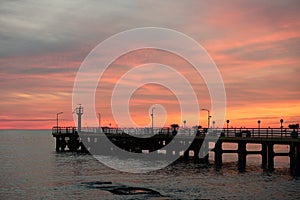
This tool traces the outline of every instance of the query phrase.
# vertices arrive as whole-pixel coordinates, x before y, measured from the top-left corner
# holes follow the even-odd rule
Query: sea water
[[[300,199],[300,179],[290,176],[289,171],[289,159],[284,157],[275,159],[275,173],[263,172],[260,167],[261,161],[259,156],[247,157],[247,165],[246,172],[240,174],[237,170],[237,159],[235,155],[225,155],[223,159],[223,166],[220,171],[216,171],[213,165],[207,166],[192,162],[176,162],[163,169],[147,173],[135,174],[120,172],[105,166],[89,154],[73,153],[69,152],[59,153],[55,152],[55,141],[50,131],[40,130],[1,130],[0,135],[0,199],[296,199]],[[119,188],[143,188],[156,193],[143,193],[136,189],[137,193],[117,194]],[[280,146],[274,150],[285,152],[288,147]],[[249,146],[254,150],[260,147]]]

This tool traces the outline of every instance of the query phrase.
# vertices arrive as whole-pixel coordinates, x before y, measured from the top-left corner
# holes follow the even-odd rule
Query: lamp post
[[[228,128],[230,120],[226,120],[227,126],[227,137],[228,135]]]
[[[63,112],[58,112],[60,113],[56,113],[56,121],[57,133],[58,131],[58,116],[61,114],[63,114]]]
[[[99,126],[100,129],[101,127],[101,113],[98,113]]]
[[[186,120],[183,121],[184,127],[183,127],[185,130],[186,126]]]
[[[257,121],[258,125],[258,133],[260,137],[260,127],[261,121],[259,120]]]
[[[280,121],[281,127],[280,125],[281,131],[281,135],[282,133],[283,126],[282,125],[284,121],[283,119],[280,119]]]
[[[211,122],[213,123],[213,130],[215,127],[215,121]]]
[[[155,107],[153,107],[152,110],[151,114],[152,128],[152,135],[154,131],[153,132],[153,128],[154,124],[153,126],[154,122],[154,112],[153,114]]]
[[[210,110],[208,109],[201,109],[201,110],[209,112],[208,113],[208,124],[207,128],[209,129],[210,125],[210,118],[213,116],[210,116]]]

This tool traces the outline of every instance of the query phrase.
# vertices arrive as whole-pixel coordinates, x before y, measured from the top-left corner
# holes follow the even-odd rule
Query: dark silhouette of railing
[[[220,134],[221,137],[237,137],[256,138],[274,138],[279,139],[290,138],[297,139],[298,137],[298,129],[282,128],[228,128],[229,129],[225,128],[221,129],[214,129],[210,131],[213,133]]]
[[[53,127],[52,128],[52,134],[77,134],[77,128],[72,126],[65,127],[55,126]]]
[[[299,139],[299,133],[298,135],[299,128],[231,128],[211,129],[207,130],[206,128],[200,130],[190,129],[185,129],[185,132],[177,132],[182,133],[194,134],[204,136],[208,133],[211,134],[216,134],[220,136],[220,137],[231,138],[263,138],[286,139]],[[52,134],[77,134],[77,128],[72,126],[66,127],[60,127],[54,126],[52,129]],[[127,133],[126,129],[116,128],[102,127],[102,132],[112,134],[123,134]],[[155,131],[161,135],[169,132],[161,131]],[[99,129],[100,128],[95,128],[95,134]],[[143,133],[145,132],[141,132],[141,134]]]

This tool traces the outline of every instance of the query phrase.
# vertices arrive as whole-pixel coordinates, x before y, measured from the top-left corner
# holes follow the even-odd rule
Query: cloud
[[[52,118],[55,113],[62,110],[67,122],[72,121],[71,94],[76,73],[81,63],[91,50],[100,42],[118,32],[137,27],[152,26],[171,28],[187,34],[204,46],[215,61],[223,77],[227,93],[228,105],[228,116],[241,122],[249,120],[264,113],[272,115],[269,120],[276,119],[274,115],[289,116],[289,121],[298,120],[299,113],[293,110],[289,105],[298,108],[300,104],[299,99],[300,95],[299,90],[300,81],[299,77],[300,32],[299,13],[300,4],[298,0],[278,1],[251,0],[247,1],[236,0],[228,1],[215,0],[209,1],[162,1],[154,2],[149,0],[143,1],[84,1],[80,0],[72,1],[0,1],[0,76],[1,110],[9,115],[7,121],[0,122],[0,126],[12,128],[25,125],[20,121],[12,123],[13,119],[19,120],[21,115],[30,119],[36,116],[42,119]],[[210,106],[210,102],[206,100],[208,94],[205,83],[201,77],[195,76],[188,63],[161,52],[145,51],[125,56],[116,61],[103,77],[102,83],[98,88],[96,97],[99,101],[99,107],[104,117],[107,110],[102,103],[109,101],[108,97],[103,97],[113,89],[114,84],[122,74],[134,66],[151,61],[164,62],[178,70],[183,74],[193,83],[201,102],[201,106]],[[158,91],[161,96],[164,90],[150,88],[141,91],[141,98],[135,102],[140,105],[147,104],[146,94]],[[31,125],[37,128],[40,123],[36,122]],[[105,122],[113,121],[108,116]],[[166,94],[162,99],[171,97]],[[44,123],[49,127],[52,122]],[[134,80],[127,84],[135,84]],[[175,101],[168,103],[173,106]]]

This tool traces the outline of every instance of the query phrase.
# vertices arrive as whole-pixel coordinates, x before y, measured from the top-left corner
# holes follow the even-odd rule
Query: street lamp
[[[258,125],[258,134],[260,134],[260,125],[261,121],[259,120],[257,121]]]
[[[230,120],[226,120],[227,126],[227,137],[228,135],[228,128]]]
[[[210,116],[210,113],[209,109],[201,109],[201,110],[209,112],[208,113],[208,124],[207,128],[209,129],[210,125],[210,118],[213,116]]]
[[[56,113],[56,121],[57,133],[58,131],[58,116],[61,114],[63,114],[63,112],[58,112],[60,113]]]
[[[211,122],[213,123],[213,130],[215,127],[215,121]]]
[[[280,129],[281,127],[281,134],[282,132],[283,126],[282,125],[284,121],[283,119],[280,119],[280,125],[281,123]]]
[[[184,123],[184,127],[183,127],[185,130],[186,126],[186,120],[184,120],[183,123]]]
[[[154,119],[154,115],[153,112],[155,108],[154,106],[152,109],[151,115],[152,123],[152,134],[154,132],[153,129],[153,125],[154,121],[153,123]]]
[[[101,113],[98,113],[99,126],[100,129],[101,127]]]

